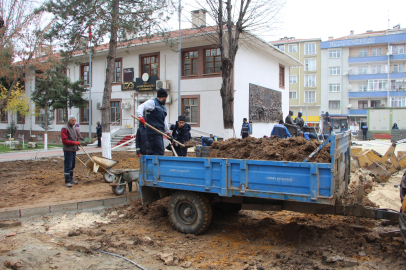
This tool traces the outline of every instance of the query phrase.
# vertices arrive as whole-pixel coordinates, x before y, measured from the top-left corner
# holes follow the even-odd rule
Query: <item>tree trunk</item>
[[[110,123],[110,116],[112,85],[113,81],[115,60],[117,43],[117,31],[119,4],[119,0],[112,0],[112,15],[110,36],[109,49],[107,59],[107,65],[105,86],[103,95],[102,114],[102,156],[106,158],[111,158],[111,146]]]
[[[234,118],[233,111],[233,107],[232,109],[234,99],[232,89],[232,78],[233,66],[228,59],[222,60],[222,84],[220,92],[222,99],[223,119],[224,129],[233,129]]]
[[[44,137],[44,150],[47,150],[47,138],[48,122],[48,106],[46,101],[45,105],[45,109],[44,122],[44,130],[45,128]]]

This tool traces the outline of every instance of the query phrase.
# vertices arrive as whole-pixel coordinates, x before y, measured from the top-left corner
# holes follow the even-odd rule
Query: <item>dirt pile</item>
[[[314,140],[308,141],[302,137],[298,137],[286,139],[281,139],[277,137],[265,138],[258,139],[250,137],[245,139],[230,139],[226,141],[218,141],[213,143],[211,148],[215,149],[211,151],[209,156],[215,158],[228,158],[239,159],[262,160],[288,161],[297,162],[301,162],[309,156],[316,148],[322,144],[320,141]],[[330,152],[330,144],[327,144],[314,156],[308,162],[331,163]]]

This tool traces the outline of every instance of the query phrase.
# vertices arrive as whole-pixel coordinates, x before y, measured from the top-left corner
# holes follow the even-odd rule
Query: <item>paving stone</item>
[[[69,211],[73,211],[78,209],[78,203],[70,203],[66,204],[54,205],[50,206],[50,209],[51,213],[55,213]]]
[[[110,207],[119,205],[123,205],[127,203],[127,197],[118,197],[116,198],[104,199],[104,204],[102,204],[106,207]]]
[[[78,210],[93,208],[94,208],[98,207],[103,206],[103,200],[95,200],[93,201],[86,201],[80,202],[76,205],[78,205]]]
[[[140,199],[140,194],[134,194],[136,195],[131,195],[127,196],[127,201],[128,203],[132,201],[134,201]]]
[[[2,220],[9,219],[20,218],[21,214],[20,216],[20,210],[11,210],[13,211],[8,211],[0,212],[0,220]]]
[[[39,207],[27,209],[21,209],[21,217],[27,217],[41,215],[45,215],[50,213],[50,206],[47,206],[43,207]]]

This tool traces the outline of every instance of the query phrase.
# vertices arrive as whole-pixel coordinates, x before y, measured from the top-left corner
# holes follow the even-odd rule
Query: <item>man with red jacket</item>
[[[64,171],[65,183],[66,187],[72,187],[72,184],[78,184],[78,182],[73,180],[73,170],[75,167],[75,163],[76,151],[78,151],[78,145],[79,145],[77,133],[74,127],[76,120],[75,116],[71,115],[68,119],[68,123],[62,127],[61,132],[61,136],[63,144],[64,158]]]

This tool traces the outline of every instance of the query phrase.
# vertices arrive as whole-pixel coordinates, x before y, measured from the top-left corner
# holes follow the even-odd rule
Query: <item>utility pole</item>
[[[388,61],[387,66],[388,66],[387,75],[387,107],[391,107],[390,100],[389,92],[390,90],[390,58],[391,52],[390,47],[390,43],[388,43],[388,54],[387,52],[388,57]]]
[[[91,98],[91,88],[92,80],[91,76],[92,72],[92,54],[91,47],[92,37],[91,26],[89,26],[89,77],[88,75],[89,81],[89,107],[88,105],[89,111],[89,138],[92,138],[92,128],[91,130],[92,117]]]
[[[181,60],[182,58],[181,45],[181,0],[179,0],[179,32],[178,51],[179,49],[178,55],[179,59],[178,74],[178,115],[180,115],[182,114],[181,109],[181,68],[182,64]]]

